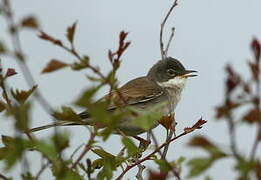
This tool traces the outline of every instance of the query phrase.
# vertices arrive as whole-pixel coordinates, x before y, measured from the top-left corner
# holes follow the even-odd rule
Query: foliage
[[[98,179],[122,179],[129,170],[135,167],[139,168],[136,178],[142,178],[142,172],[144,169],[143,162],[148,161],[159,166],[159,172],[149,170],[149,179],[174,177],[180,180],[181,167],[184,160],[182,157],[176,160],[168,161],[166,155],[169,144],[182,137],[200,128],[207,122],[201,118],[195,124],[190,127],[184,128],[180,134],[173,136],[175,133],[175,121],[174,116],[163,117],[154,109],[137,117],[135,123],[142,129],[148,131],[151,127],[153,122],[158,121],[165,129],[168,136],[165,141],[159,144],[152,131],[154,145],[153,149],[148,148],[150,141],[142,139],[138,137],[133,137],[140,141],[139,146],[134,142],[132,138],[125,135],[117,129],[117,122],[125,116],[129,114],[135,115],[142,113],[137,110],[130,108],[123,108],[116,104],[114,113],[111,112],[110,102],[96,101],[94,99],[95,94],[104,86],[109,86],[111,92],[115,92],[124,101],[118,89],[118,81],[116,75],[117,71],[120,67],[123,55],[132,42],[127,40],[128,33],[124,31],[120,31],[118,47],[115,51],[108,50],[108,59],[111,64],[111,70],[105,75],[100,69],[92,64],[93,60],[87,55],[81,55],[75,46],[75,35],[77,31],[77,21],[66,29],[65,35],[67,42],[57,38],[43,31],[36,17],[32,16],[21,17],[19,22],[14,21],[15,17],[11,7],[11,1],[7,0],[3,0],[0,4],[0,15],[6,19],[9,36],[12,41],[13,50],[9,49],[5,43],[0,40],[0,52],[1,58],[7,56],[13,58],[21,68],[26,81],[30,87],[26,90],[15,89],[9,86],[8,79],[17,74],[16,70],[12,68],[4,69],[0,66],[0,87],[2,91],[2,98],[0,101],[0,112],[9,117],[13,120],[15,134],[13,137],[2,135],[2,142],[3,146],[0,149],[0,161],[5,165],[5,171],[0,173],[0,178],[5,179],[13,178],[3,174],[13,169],[18,165],[22,165],[26,164],[21,175],[22,179],[39,179],[44,172],[49,169],[55,179],[93,179],[96,175]],[[39,38],[60,48],[72,56],[72,61],[67,63],[60,59],[53,58],[46,64],[41,73],[47,75],[66,68],[70,68],[73,72],[76,71],[91,70],[91,75],[87,75],[89,81],[95,82],[96,86],[85,90],[73,104],[88,109],[88,113],[84,116],[92,116],[91,122],[84,122],[79,116],[73,108],[66,106],[61,106],[60,110],[52,109],[47,100],[42,96],[40,87],[38,87],[30,70],[27,66],[27,58],[21,47],[19,32],[24,29],[37,31]],[[31,117],[31,113],[34,109],[33,99],[38,101],[41,107],[50,115],[54,118],[56,125],[66,125],[76,123],[94,125],[89,129],[89,138],[83,146],[77,147],[72,147],[76,150],[70,157],[64,156],[65,151],[69,148],[71,141],[70,137],[68,133],[59,131],[57,126],[55,128],[54,133],[47,137],[40,139],[30,132],[31,122],[34,121]],[[122,149],[118,152],[111,153],[99,146],[98,140],[102,139],[102,143],[105,143],[109,136],[116,131],[121,135]],[[32,173],[29,168],[39,162],[32,162],[27,156],[28,151],[33,151],[42,157],[44,163],[39,163],[41,167],[37,173]],[[207,148],[213,160],[226,156],[226,154],[213,145]],[[90,159],[87,157],[88,153],[93,153],[97,155],[97,159]],[[173,8],[178,4],[176,0],[165,19],[165,22]],[[167,55],[167,51],[171,40],[174,34],[172,35],[163,54]],[[116,178],[115,174],[121,168],[122,172]],[[252,119],[248,115],[245,119]],[[245,169],[243,166],[238,169]]]

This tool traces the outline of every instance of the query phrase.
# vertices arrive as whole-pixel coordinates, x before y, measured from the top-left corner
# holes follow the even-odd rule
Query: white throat
[[[157,84],[168,91],[168,95],[170,106],[169,108],[171,113],[173,113],[177,105],[180,100],[182,91],[185,86],[186,82],[186,78],[182,78],[178,77],[171,79],[166,82],[162,82]]]
[[[184,87],[186,83],[187,78],[186,80],[186,78],[176,77],[174,78],[169,80],[165,82],[161,82],[157,84],[164,88],[169,88],[173,89],[171,88],[177,89],[181,89],[181,91]]]

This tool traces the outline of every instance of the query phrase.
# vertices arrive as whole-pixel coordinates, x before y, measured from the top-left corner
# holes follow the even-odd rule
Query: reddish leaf
[[[65,63],[58,60],[53,59],[53,60],[50,61],[47,65],[42,71],[42,73],[47,73],[55,71],[68,66],[69,65]]]
[[[202,124],[203,125],[208,121],[206,121],[201,118],[202,119],[200,119],[191,127],[184,128],[184,132],[187,133],[189,133],[197,129],[201,129],[202,128]]]
[[[243,118],[243,120],[249,123],[261,122],[261,111],[257,109],[253,109],[249,111]]]
[[[191,146],[201,147],[214,146],[209,140],[202,136],[196,136],[194,137],[193,137],[189,143],[190,147]]]
[[[37,29],[39,26],[36,18],[32,16],[27,16],[29,17],[25,17],[23,20],[22,18],[21,25],[23,27],[35,29]]]
[[[54,38],[42,31],[39,32],[41,33],[37,36],[40,38],[47,41],[54,43],[54,44],[59,46],[63,46],[62,42],[59,40]]]
[[[216,108],[216,118],[218,119],[223,118],[223,117],[228,115],[232,110],[240,106],[241,106],[241,104],[232,102],[229,100],[227,100],[224,105],[220,106]]]
[[[227,77],[226,84],[226,92],[229,93],[230,93],[240,84],[241,80],[240,75],[234,71],[232,67],[229,65],[226,66],[226,71],[228,75]]]
[[[260,60],[261,52],[261,45],[259,41],[255,38],[254,38],[251,43],[251,47],[254,53],[256,62],[258,62]]]
[[[175,123],[175,118],[172,114],[172,116],[163,116],[159,121],[160,124],[167,129],[171,129],[173,124],[174,121]]]
[[[163,180],[167,179],[168,173],[163,173],[150,171],[149,174],[149,180]]]
[[[74,36],[77,23],[76,21],[73,25],[68,27],[67,30],[67,35],[66,33],[67,38],[71,43],[72,44],[73,44]]]
[[[26,91],[22,90],[17,90],[17,89],[15,90],[11,89],[11,93],[12,95],[16,100],[17,101],[20,103],[24,103],[35,90],[37,87],[38,86],[33,86],[32,88]]]
[[[12,76],[18,73],[14,70],[16,69],[10,68],[8,68],[8,69],[5,76],[8,77]]]

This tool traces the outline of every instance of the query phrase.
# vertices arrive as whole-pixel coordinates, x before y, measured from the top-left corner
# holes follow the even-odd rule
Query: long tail
[[[41,126],[34,128],[30,129],[27,131],[25,132],[29,133],[43,130],[48,129],[53,127],[64,126],[70,126],[83,125],[82,123],[70,122],[62,121],[58,121],[60,122],[55,122],[55,123],[42,126]]]
[[[88,122],[90,121],[89,115],[86,111],[78,114],[79,116],[83,121],[79,122],[62,121],[58,121],[52,124],[50,124],[34,128],[27,130],[26,133],[36,132],[39,131],[47,129],[54,127],[63,126],[70,126],[83,125],[87,125],[91,123],[92,122]]]

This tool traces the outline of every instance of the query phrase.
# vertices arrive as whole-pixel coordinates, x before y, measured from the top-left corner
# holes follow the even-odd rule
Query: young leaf
[[[72,68],[70,69],[78,71],[86,68],[89,67],[89,57],[88,56],[84,56],[81,60],[80,62],[75,62],[69,66]]]
[[[251,124],[252,123],[256,123],[254,122],[258,123],[259,122],[260,124],[261,120],[261,112],[260,110],[255,108],[256,109],[251,109],[245,116],[244,114],[243,120],[246,122]]]
[[[165,160],[158,159],[154,160],[157,165],[158,165],[161,172],[165,172],[166,173],[170,171],[171,170],[171,166],[166,162],[166,160]]]
[[[122,142],[127,149],[128,153],[128,156],[131,157],[134,155],[138,153],[139,149],[138,148],[131,139],[127,137],[123,137],[122,140]]]
[[[104,158],[110,158],[114,159],[116,157],[110,153],[109,153],[102,149],[92,149],[92,153],[93,152],[99,156],[99,157]]]
[[[42,71],[41,73],[47,73],[51,72],[64,68],[68,66],[69,65],[65,63],[55,59],[52,59]]]
[[[63,106],[62,109],[62,111],[61,112],[57,111],[53,113],[53,115],[57,120],[68,121],[73,121],[80,122],[81,120],[81,119],[78,115],[72,108]]]
[[[15,100],[21,104],[25,103],[25,102],[31,95],[35,90],[37,87],[37,85],[34,86],[30,89],[26,91],[24,90],[17,90],[17,89],[15,90],[11,89],[11,93],[12,95],[15,99]]]
[[[258,61],[260,60],[261,52],[261,45],[259,41],[255,38],[252,40],[251,47],[253,51],[255,56],[255,60]]]
[[[26,17],[22,19],[20,25],[21,23],[21,27],[29,28],[34,29],[38,29],[39,25],[36,18],[33,16],[30,16]]]
[[[18,73],[14,70],[16,69],[10,68],[8,68],[6,73],[5,77],[9,77],[14,75]]]
[[[61,40],[55,38],[42,31],[40,31],[40,34],[38,36],[39,38],[50,42],[54,44],[59,46],[63,46],[63,42],[62,44]]]
[[[149,171],[149,176],[148,180],[166,180],[168,175],[168,173],[164,173],[158,172]]]
[[[14,117],[16,121],[15,122],[15,127],[22,132],[23,132],[29,129],[30,113],[31,105],[29,103],[25,103],[25,104],[18,105],[14,105],[11,111],[11,113]]]
[[[73,44],[75,31],[77,23],[76,21],[74,24],[73,22],[73,25],[67,28],[67,35],[66,33],[67,39],[71,42],[69,43]]]
[[[188,163],[189,168],[190,166],[189,175],[190,177],[194,177],[199,175],[206,171],[209,167],[210,168],[213,162],[213,159],[211,158],[193,158],[195,159],[191,159]]]

